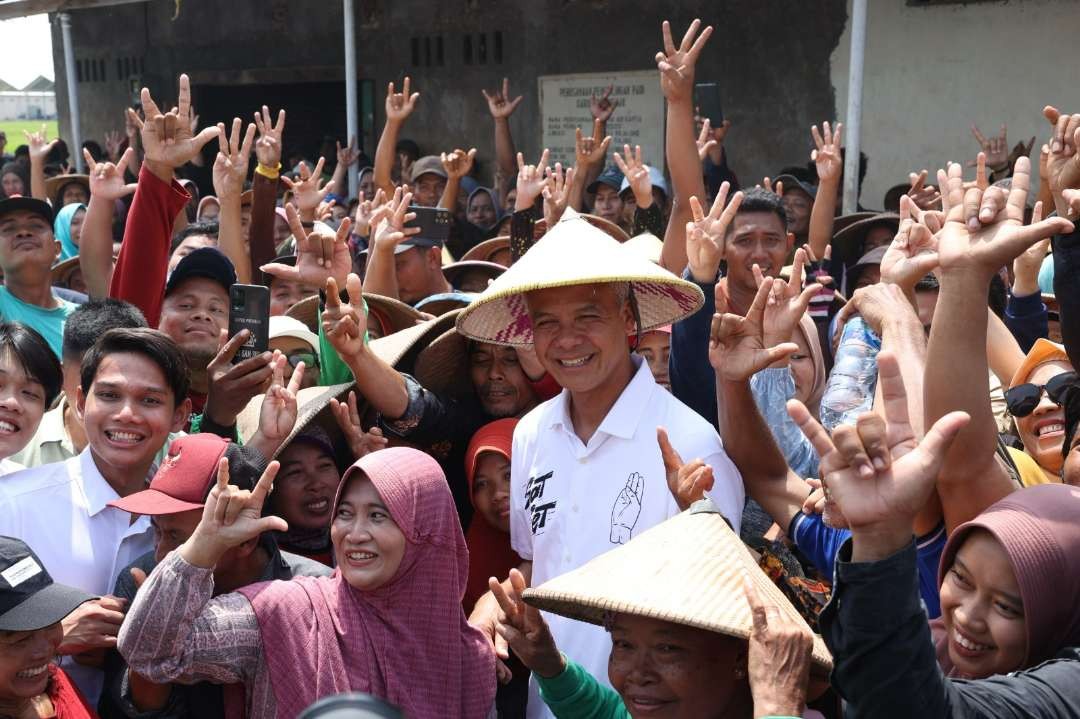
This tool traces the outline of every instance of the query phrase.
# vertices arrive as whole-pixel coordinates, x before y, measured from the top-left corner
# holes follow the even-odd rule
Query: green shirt
[[[337,353],[324,333],[321,318],[322,307],[320,306],[317,320],[319,344],[320,377],[319,386],[329,386],[353,382],[354,378],[351,369]],[[365,344],[369,344],[369,335],[365,332]],[[365,300],[364,305],[364,313],[368,312]]]

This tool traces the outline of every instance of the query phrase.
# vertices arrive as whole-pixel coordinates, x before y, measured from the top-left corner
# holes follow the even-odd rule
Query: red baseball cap
[[[203,508],[205,500],[217,477],[217,464],[231,446],[229,441],[212,434],[194,434],[179,438],[171,443],[167,457],[161,464],[147,489],[107,503],[132,514],[155,516],[173,514]],[[230,483],[238,484],[232,477],[235,463],[230,455]]]

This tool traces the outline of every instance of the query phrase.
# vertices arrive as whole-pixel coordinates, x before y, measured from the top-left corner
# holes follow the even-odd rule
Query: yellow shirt
[[[1037,462],[1025,452],[1008,446],[1009,455],[1018,469],[1023,487],[1028,487],[1040,484],[1060,483],[1060,479],[1043,470]]]

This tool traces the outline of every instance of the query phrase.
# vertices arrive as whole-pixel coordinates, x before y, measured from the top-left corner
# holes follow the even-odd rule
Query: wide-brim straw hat
[[[571,219],[579,217],[611,237],[620,243],[624,243],[631,239],[628,233],[618,225],[604,218],[595,215],[584,213],[579,213],[570,208],[566,208],[562,219]],[[539,239],[548,232],[546,219],[541,218],[534,223],[534,238]]]
[[[510,240],[509,236],[500,236],[479,243],[465,252],[458,262],[480,261],[497,264],[491,259],[500,252],[508,251],[510,247]]]
[[[54,211],[58,212],[62,208],[60,193],[65,186],[70,183],[75,183],[80,184],[85,187],[88,196],[90,192],[89,176],[82,174],[66,174],[56,176],[46,179],[45,184],[45,188],[46,196],[52,204]]]
[[[79,256],[74,256],[55,264],[51,269],[51,284],[55,286],[67,287],[66,283],[72,272],[79,267]]]
[[[418,311],[435,316],[442,316],[449,312],[466,307],[477,298],[478,293],[471,293],[456,290],[446,293],[440,293],[426,297],[415,306]]]
[[[424,317],[420,312],[399,300],[371,293],[362,293],[369,310],[369,326],[372,321],[376,321],[385,336],[416,325]],[[319,297],[315,295],[300,300],[287,310],[285,314],[304,323],[314,332],[318,334]]]
[[[659,265],[661,262],[661,256],[663,248],[663,241],[648,231],[632,237],[622,245],[624,251],[635,253],[640,257]]]
[[[469,272],[480,272],[487,279],[494,280],[506,271],[506,267],[496,263],[480,260],[465,260],[445,265],[442,269],[445,279],[456,289],[460,289],[457,284],[460,280],[462,275]]]
[[[681,513],[645,531],[638,536],[571,571],[524,592],[524,601],[542,610],[597,625],[607,626],[614,614],[631,614],[701,629],[748,641],[753,627],[753,615],[744,591],[744,577],[749,579],[763,602],[775,606],[784,617],[810,630],[802,616],[764,572],[710,500],[703,500]],[[832,658],[820,636],[813,636],[812,667],[824,676],[832,669]]]
[[[525,303],[525,293],[542,289],[602,283],[630,283],[637,303],[641,332],[680,321],[698,310],[704,305],[704,295],[696,284],[683,280],[659,266],[623,249],[619,243],[579,215],[564,218],[505,273],[494,281],[458,318],[458,330],[467,337],[491,343],[509,346],[530,345],[533,341],[532,327]]]
[[[871,228],[878,225],[888,225],[892,227],[894,235],[900,224],[900,216],[895,213],[884,212],[870,214],[852,222],[841,229],[836,230],[834,224],[834,235],[831,243],[832,251],[831,256],[833,261],[838,261],[850,265],[857,261],[865,252],[863,246],[866,235]]]
[[[454,327],[439,336],[426,347],[420,350],[415,362],[413,374],[422,386],[438,395],[462,398],[469,396],[474,390],[469,372],[468,357],[468,339],[459,333]]]
[[[343,435],[328,408],[332,399],[345,400],[349,391],[357,389],[353,381],[336,385],[311,387],[300,390],[297,395],[298,416],[294,427],[275,453],[273,458],[314,420],[328,432],[335,445]],[[407,365],[410,369],[418,353],[432,337],[437,336],[453,326],[456,314],[427,322],[370,342],[371,351],[388,364],[398,370]],[[257,431],[264,395],[259,395],[251,399],[237,417],[237,433],[246,444]],[[366,399],[357,392],[358,403],[362,406]]]
[[[298,301],[286,310],[285,315],[295,319],[303,323],[313,332],[318,333],[319,297],[317,294]]]

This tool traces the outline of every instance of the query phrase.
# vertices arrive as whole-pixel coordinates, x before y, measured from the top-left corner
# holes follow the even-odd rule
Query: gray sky
[[[47,14],[41,14],[17,19],[0,21],[0,45],[3,49],[5,61],[0,69],[0,78],[20,89],[40,75],[54,80],[51,33]]]

